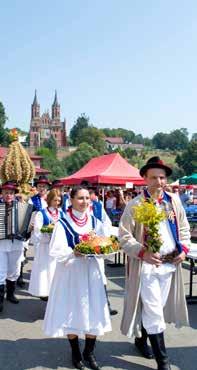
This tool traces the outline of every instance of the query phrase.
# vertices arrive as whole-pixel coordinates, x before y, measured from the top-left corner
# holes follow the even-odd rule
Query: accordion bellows
[[[29,204],[16,201],[11,202],[13,203],[8,204],[4,203],[0,203],[0,240],[6,239],[10,239],[27,240],[29,237],[29,226],[33,208],[33,206]]]

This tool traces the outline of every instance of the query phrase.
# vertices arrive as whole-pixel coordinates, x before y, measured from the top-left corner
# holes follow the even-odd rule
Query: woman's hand
[[[78,257],[82,257],[83,256],[79,251],[75,250],[74,253],[75,256]]]
[[[186,256],[185,252],[183,251],[179,254],[173,259],[172,263],[176,265],[184,261]]]

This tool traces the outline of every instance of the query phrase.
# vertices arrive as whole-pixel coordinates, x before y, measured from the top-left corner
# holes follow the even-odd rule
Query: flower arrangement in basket
[[[54,230],[54,226],[56,226],[52,223],[48,224],[50,225],[46,225],[42,226],[41,231],[40,229],[41,233],[45,233],[52,234],[53,230]]]
[[[80,238],[80,242],[76,245],[74,250],[86,255],[90,254],[101,255],[106,255],[117,252],[120,250],[120,246],[118,242],[118,239],[114,236],[107,237],[103,236],[98,236],[93,232],[91,233],[82,235]]]
[[[134,212],[134,220],[140,224],[144,225],[145,231],[145,245],[147,248],[147,250],[153,253],[159,252],[160,248],[162,244],[162,240],[160,235],[159,232],[159,223],[167,218],[166,212],[164,210],[157,207],[152,199],[144,199],[137,205],[132,207]]]

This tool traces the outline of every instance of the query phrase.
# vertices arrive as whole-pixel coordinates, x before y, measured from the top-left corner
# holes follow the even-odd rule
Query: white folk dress
[[[47,233],[43,233],[40,231],[44,223],[43,212],[44,212],[49,221],[49,223],[53,223],[57,222],[59,218],[63,217],[63,212],[58,210],[57,217],[53,216],[49,211],[53,213],[54,209],[50,208],[49,209],[45,208],[47,209],[37,212],[34,221],[34,226],[33,241],[35,249],[35,256],[33,261],[29,287],[28,292],[32,295],[40,297],[45,297],[49,295],[52,280],[55,272],[56,262],[55,258],[49,255],[49,245],[51,237],[51,234]]]
[[[43,328],[46,335],[54,337],[60,337],[69,334],[83,335],[87,334],[96,335],[102,335],[106,332],[111,331],[111,322],[103,281],[103,273],[98,262],[99,257],[76,257],[73,252],[73,248],[68,245],[68,237],[65,230],[64,219],[56,224],[50,244],[50,254],[58,260],[54,277],[51,288],[45,315]],[[67,212],[65,219],[74,232],[80,235],[88,233],[93,229],[92,221],[94,220],[94,228],[97,235],[104,235],[102,223],[89,214],[87,222],[84,226],[78,226]],[[80,217],[79,212],[72,210],[75,216]]]

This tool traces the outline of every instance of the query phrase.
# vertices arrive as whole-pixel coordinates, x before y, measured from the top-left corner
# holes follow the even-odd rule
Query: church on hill
[[[66,123],[65,119],[61,123],[60,112],[60,105],[57,98],[57,92],[55,91],[54,101],[51,108],[51,117],[48,111],[40,115],[40,106],[38,102],[37,96],[37,92],[35,90],[35,94],[33,102],[31,106],[31,111],[30,134],[30,148],[34,148],[42,146],[43,142],[48,139],[52,137],[55,139],[57,148],[67,147]]]

